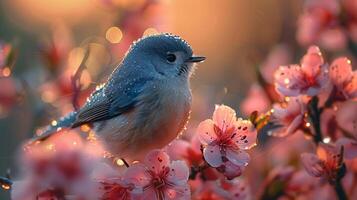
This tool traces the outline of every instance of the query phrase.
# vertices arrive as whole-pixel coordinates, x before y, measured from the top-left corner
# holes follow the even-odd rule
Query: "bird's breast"
[[[130,157],[142,157],[148,150],[156,148],[161,148],[177,137],[179,133],[183,130],[189,117],[191,102],[191,93],[188,86],[177,85],[173,86],[168,84],[161,83],[153,86],[152,91],[146,92],[138,99],[138,103],[132,111],[107,122],[106,128],[109,123],[109,129],[104,129],[100,135],[104,136],[104,139],[111,151],[121,156]]]

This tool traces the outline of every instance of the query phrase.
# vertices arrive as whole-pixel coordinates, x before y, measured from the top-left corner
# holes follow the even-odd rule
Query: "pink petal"
[[[223,162],[225,163],[221,166],[217,168],[218,171],[222,173],[230,180],[240,176],[242,173],[244,169],[244,166],[236,165],[232,162],[228,161],[227,162]]]
[[[287,128],[286,130],[286,134],[291,134],[295,132],[301,125],[303,121],[303,115],[299,115],[294,118],[294,119]]]
[[[147,170],[145,166],[143,164],[139,163],[131,166],[127,169],[123,177],[125,181],[126,181],[129,183],[134,184],[136,188],[141,189],[149,184],[152,178],[147,172]]]
[[[213,167],[217,167],[221,165],[223,163],[222,159],[222,155],[220,151],[220,149],[218,145],[209,145],[204,149],[203,154],[205,159],[208,164]]]
[[[220,129],[224,130],[228,129],[233,126],[236,120],[236,115],[235,111],[231,108],[227,106],[223,105],[216,105],[216,107],[212,118],[214,122]]]
[[[171,188],[166,189],[165,192],[165,197],[164,199],[182,200],[190,199],[190,188],[188,184],[187,183],[183,185],[177,185]]]
[[[217,139],[217,136],[214,129],[215,124],[214,123],[211,119],[208,119],[200,123],[197,129],[198,138],[202,144],[207,145],[211,143]]]
[[[288,66],[283,66],[279,67],[277,71],[274,73],[274,77],[276,90],[280,93],[285,96],[298,96],[303,88],[306,88],[305,77],[304,79],[304,74],[299,65],[292,65]]]
[[[189,169],[187,165],[184,161],[173,161],[171,164],[169,173],[167,178],[170,182],[175,183],[186,182],[188,181],[189,173]]]
[[[247,116],[248,116],[254,111],[258,111],[258,113],[262,113],[268,111],[268,110],[270,106],[270,101],[266,94],[264,90],[260,85],[256,84],[255,84],[250,87],[249,92],[246,98],[245,98],[241,104],[241,109],[243,113]]]
[[[357,157],[357,141],[347,138],[341,138],[337,140],[336,143],[339,146],[344,146],[344,157],[347,159],[353,159]]]
[[[352,75],[352,77],[350,81],[345,87],[344,90],[346,94],[347,92],[348,98],[354,99],[357,98],[357,71],[354,71]]]
[[[307,54],[305,54],[301,61],[301,68],[308,77],[315,77],[320,71],[320,66],[322,66],[324,62],[319,49],[317,46],[311,46],[308,50]]]
[[[139,200],[144,200],[149,199],[156,200],[160,200],[164,198],[162,195],[162,197],[156,196],[160,194],[156,188],[152,186],[150,187],[149,187],[145,189],[143,194],[140,196]]]
[[[357,101],[355,101],[349,100],[351,101],[347,101],[340,106],[336,114],[336,120],[339,127],[351,134],[357,139]]]
[[[319,40],[319,42],[324,49],[326,49],[334,51],[343,50],[347,45],[347,38],[345,33],[343,29],[342,31],[342,28],[332,28],[334,29],[329,29],[322,31]]]
[[[248,120],[246,120],[238,119],[236,126],[237,127],[236,132],[237,133],[232,139],[237,146],[241,149],[249,149],[256,145],[257,135],[257,131],[252,123]]]
[[[302,156],[301,157],[302,163],[306,171],[312,176],[318,177],[322,176],[324,172],[322,166],[321,167],[321,162],[318,157],[314,154],[310,153],[304,153],[300,155]]]
[[[339,88],[343,88],[344,84],[352,79],[352,70],[351,61],[345,57],[341,57],[334,60],[330,67],[329,74],[331,80],[334,85],[335,85]]]
[[[184,158],[188,158],[189,156],[188,154],[190,146],[190,143],[184,140],[180,139],[175,139],[175,140],[170,143],[170,144],[166,146],[166,151],[169,156],[172,160],[179,160]]]
[[[145,159],[145,164],[148,168],[157,174],[158,174],[164,169],[170,165],[170,159],[168,155],[167,154],[161,150],[153,150],[149,152]]]
[[[237,151],[230,149],[226,149],[226,156],[229,161],[230,161],[234,164],[240,166],[244,166],[248,165],[250,158],[249,154],[244,151],[239,150]]]

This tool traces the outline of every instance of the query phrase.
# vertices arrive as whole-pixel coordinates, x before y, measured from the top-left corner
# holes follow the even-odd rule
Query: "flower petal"
[[[242,173],[244,169],[244,166],[235,165],[233,162],[227,161],[228,162],[223,162],[225,163],[216,169],[220,172],[230,180],[240,176]]]
[[[210,119],[208,119],[200,123],[197,129],[198,138],[202,144],[207,145],[211,143],[217,139],[217,136],[214,129],[215,123]]]
[[[220,149],[218,145],[209,145],[204,149],[203,154],[203,155],[206,161],[209,165],[213,167],[217,167],[219,166],[223,163],[222,159],[222,155],[220,151]]]
[[[150,183],[150,182],[152,178],[146,171],[147,171],[146,167],[143,164],[139,163],[131,166],[127,169],[123,177],[126,182],[136,185],[134,186],[140,190],[141,190]]]
[[[257,135],[257,131],[252,123],[248,120],[246,120],[238,119],[237,123],[236,124],[237,130],[236,128],[236,133],[232,139],[237,146],[241,149],[249,149],[256,145]]]
[[[227,106],[223,105],[216,105],[216,107],[212,118],[214,122],[221,130],[225,130],[232,127],[234,124],[236,120],[236,112],[231,108]]]
[[[239,150],[237,151],[230,149],[226,149],[226,156],[229,161],[230,161],[234,164],[240,166],[244,166],[248,165],[250,158],[249,154],[244,151]]]
[[[303,57],[301,61],[301,68],[307,76],[312,78],[316,76],[319,72],[320,74],[320,67],[323,65],[324,61],[319,48],[316,46],[311,46]]]
[[[190,199],[190,188],[188,184],[187,183],[183,185],[179,185],[172,187],[171,187],[165,190],[165,200],[167,199],[180,200],[185,200]]]
[[[322,176],[324,172],[323,169],[321,162],[318,157],[314,154],[310,153],[304,153],[300,155],[302,156],[301,157],[302,163],[305,169],[311,176],[320,177]]]
[[[350,81],[352,77],[352,70],[351,61],[345,57],[341,57],[336,59],[335,59],[331,65],[329,72],[329,75],[332,82],[335,85],[339,88],[343,88],[345,83]]]
[[[336,119],[337,123],[343,130],[349,132],[347,133],[353,134],[354,138],[357,139],[357,102],[355,101],[350,100],[343,103],[339,108],[336,114]]]
[[[347,159],[353,159],[357,157],[357,141],[347,138],[341,138],[337,140],[336,143],[339,146],[344,146],[344,157]]]
[[[167,178],[170,182],[179,184],[181,182],[186,182],[188,181],[189,173],[189,169],[187,165],[184,161],[173,161],[171,164],[169,173]]]
[[[161,150],[153,150],[149,152],[145,159],[145,164],[149,169],[157,174],[158,174],[167,167],[169,167],[170,163],[170,159],[168,155],[168,154]]]

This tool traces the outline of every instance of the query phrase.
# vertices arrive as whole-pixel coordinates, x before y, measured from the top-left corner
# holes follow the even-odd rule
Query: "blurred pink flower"
[[[330,94],[333,95],[337,95],[334,98],[345,100],[346,99],[350,99],[357,98],[357,71],[352,71],[351,61],[345,57],[340,57],[342,58],[335,59],[331,65],[329,72],[330,80],[337,90],[337,94]]]
[[[124,182],[123,180],[119,179],[107,179],[109,180],[101,181],[102,188],[101,186],[101,189],[103,193],[103,194],[101,197],[102,200],[113,200],[117,199],[124,200],[128,200],[133,199],[131,193],[132,187]]]
[[[283,137],[294,133],[303,125],[304,121],[304,116],[307,110],[306,105],[302,99],[302,97],[290,97],[288,101],[287,102],[277,103],[273,105],[273,112],[271,117],[271,121],[278,127],[276,128],[269,133],[273,135],[274,136]]]
[[[341,128],[345,131],[352,135],[356,140],[357,138],[357,101],[350,100],[345,102],[339,106],[336,115],[336,119],[339,126]]]
[[[317,177],[322,177],[330,182],[334,182],[338,177],[338,172],[343,163],[343,159],[341,153],[341,148],[338,147],[331,144],[320,143],[317,148],[316,154],[310,153],[305,153],[301,154],[302,163],[307,172],[312,176]]]
[[[260,71],[263,77],[267,83],[272,84],[274,80],[274,73],[278,68],[280,66],[284,65],[288,65],[292,59],[291,57],[292,57],[290,50],[286,45],[282,44],[278,45],[277,45],[271,50],[266,59],[263,63],[260,68]]]
[[[184,161],[174,161],[170,162],[169,156],[164,152],[160,150],[153,150],[147,155],[145,159],[144,164],[138,163],[133,165],[129,167],[125,173],[124,178],[128,183],[134,185],[134,192],[143,192],[141,198],[142,199],[185,199],[190,199],[190,189],[188,184],[189,170],[187,166]]]
[[[236,180],[230,180],[232,181],[221,179],[223,180],[217,181],[208,181],[204,182],[198,190],[196,190],[194,194],[192,199],[197,200],[248,200],[252,199],[249,187],[248,186],[244,181],[235,179]]]
[[[342,136],[342,131],[341,131],[336,119],[336,111],[331,108],[325,108],[321,114],[320,117],[320,125],[322,134],[327,137],[331,139],[331,141],[335,142],[338,138]]]
[[[320,93],[320,92],[327,84],[328,80],[328,76],[327,65],[324,64],[324,61],[319,48],[316,46],[311,46],[307,52],[301,60],[301,65],[282,66],[276,71],[274,75],[275,79],[275,84],[276,90],[280,93],[285,96],[297,96],[303,94],[310,96],[314,96]]]
[[[267,95],[263,89],[262,87],[257,84],[255,84],[250,87],[248,94],[241,104],[241,109],[243,113],[247,116],[249,116],[252,112],[257,111],[260,113],[263,113],[268,111],[270,107],[270,101]]]
[[[303,14],[299,18],[298,23],[297,36],[297,40],[301,45],[306,46],[316,43],[320,45],[324,48],[332,50],[337,50],[345,48],[347,44],[347,39],[346,34],[340,21],[339,16],[341,9],[340,3],[336,0],[310,0],[305,2]]]
[[[357,157],[357,101],[353,101],[351,100],[345,102],[341,105],[339,107],[336,114],[336,120],[339,127],[341,129],[344,131],[346,135],[349,135],[349,137],[343,137],[339,138],[336,142],[336,144],[345,146],[344,147],[344,155],[346,159],[352,159]]]
[[[22,155],[21,164],[23,172],[23,175],[17,183],[13,186],[12,199],[26,200],[29,199],[35,199],[41,196],[54,196],[60,199],[61,196],[66,195],[74,195],[81,199],[91,199],[96,195],[94,192],[96,188],[94,182],[91,181],[90,174],[95,164],[99,162],[99,158],[97,154],[92,154],[91,149],[87,144],[84,144],[81,138],[73,132],[62,134],[60,133],[43,142],[24,147],[25,150]]]
[[[249,120],[236,119],[236,114],[234,110],[227,106],[223,105],[217,105],[213,114],[213,119],[208,119],[200,123],[197,129],[197,133],[201,142],[205,147],[203,153],[205,159],[210,166],[215,167],[219,167],[229,161],[238,166],[246,166],[249,161],[249,154],[243,150],[249,149],[256,145],[257,132],[253,124]]]

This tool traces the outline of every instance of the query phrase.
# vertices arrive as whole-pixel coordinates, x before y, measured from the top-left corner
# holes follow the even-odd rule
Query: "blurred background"
[[[250,87],[256,80],[256,70],[266,59],[269,52],[282,42],[294,48],[297,19],[302,7],[300,0],[249,0],[228,0],[222,1],[206,0],[55,0],[2,0],[0,4],[0,147],[0,175],[4,175],[11,169],[10,175],[16,175],[16,155],[22,142],[33,136],[38,128],[49,123],[58,116],[73,110],[72,102],[75,91],[71,77],[78,71],[79,94],[78,98],[81,105],[96,85],[102,83],[120,61],[131,42],[145,35],[161,32],[169,32],[179,35],[191,44],[196,54],[205,55],[208,59],[200,65],[192,79],[193,103],[192,115],[187,131],[194,130],[198,122],[211,116],[215,104],[224,103],[236,109],[238,113],[242,114],[240,106]],[[85,68],[77,71],[87,49],[90,49]],[[9,199],[8,194],[0,189],[0,199]]]

